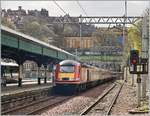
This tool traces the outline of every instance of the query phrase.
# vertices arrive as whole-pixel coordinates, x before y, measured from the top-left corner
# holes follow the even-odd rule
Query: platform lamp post
[[[125,0],[125,14],[124,14],[124,23],[123,23],[123,57],[125,53],[125,38],[127,38],[125,37],[125,30],[126,30],[126,17],[127,17],[127,0]],[[128,81],[126,80],[127,79],[127,72],[126,72],[127,70],[125,70],[127,68],[126,62],[123,60],[124,58],[122,60],[123,61],[123,73],[125,71],[126,72],[125,78],[124,79],[125,79],[125,81]],[[126,65],[126,68],[125,68],[125,65]],[[124,74],[124,73],[123,74]]]
[[[148,79],[149,83],[149,89],[150,87],[150,32],[149,33],[149,35],[148,42],[149,40],[148,44],[149,42],[148,51],[148,77],[149,81]],[[148,15],[149,23],[149,31],[150,31],[150,0],[149,3],[149,17]],[[149,100],[149,115],[150,113],[150,98]],[[150,93],[150,90],[149,91]],[[149,95],[149,97],[150,97],[150,96]]]

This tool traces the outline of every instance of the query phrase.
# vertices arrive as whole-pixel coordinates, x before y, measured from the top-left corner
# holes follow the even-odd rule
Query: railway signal
[[[130,65],[129,69],[131,74],[148,74],[148,59],[139,57],[139,50],[131,50],[130,53]]]
[[[130,53],[130,64],[133,65],[137,65],[139,62],[139,50],[131,50]]]
[[[139,68],[138,64],[139,66],[139,50],[131,50],[130,53],[130,65],[129,69],[131,74],[137,74],[137,102],[139,107],[140,105],[140,101],[141,95],[140,97],[141,93],[141,89],[140,91],[141,83],[141,79],[140,75],[141,71],[141,67]]]

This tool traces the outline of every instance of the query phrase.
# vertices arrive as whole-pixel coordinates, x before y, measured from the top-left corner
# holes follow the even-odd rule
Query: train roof
[[[90,64],[84,63],[85,62],[75,61],[75,60],[64,60],[59,63],[60,65],[67,65],[67,64],[72,64],[72,65],[81,65],[82,67],[86,67],[86,68],[92,68],[92,69],[100,70],[105,72],[105,71],[109,71],[110,70],[103,69],[95,66],[97,66],[89,65]],[[110,72],[111,72],[111,71]]]
[[[64,60],[62,61],[58,64],[63,65],[69,64],[76,65],[80,65],[80,62],[79,62],[72,60]]]

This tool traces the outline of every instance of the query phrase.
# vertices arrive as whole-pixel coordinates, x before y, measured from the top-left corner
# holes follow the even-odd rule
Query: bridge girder
[[[55,24],[133,24],[137,21],[143,18],[144,17],[136,16],[130,16],[126,17],[122,16],[87,16],[89,17],[85,16],[81,16],[77,17],[55,17],[55,19],[50,23]]]

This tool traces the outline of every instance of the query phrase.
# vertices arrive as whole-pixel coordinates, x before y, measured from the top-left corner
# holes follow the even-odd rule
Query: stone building
[[[78,37],[65,37],[65,44],[67,49],[89,49],[93,47],[94,47],[94,39],[91,37],[80,37],[82,38]]]
[[[8,9],[7,11],[7,15],[12,16],[23,16],[27,15],[26,11],[23,9],[22,8],[20,5],[18,8],[18,10],[14,10]]]
[[[41,16],[48,17],[49,15],[47,10],[42,8],[41,11],[35,10],[28,10],[28,15],[39,17]]]
[[[25,61],[23,65],[23,70],[25,79],[26,78],[37,78],[37,71],[38,67],[36,63],[32,61]],[[40,67],[40,75],[38,76],[43,77],[45,76],[45,69],[43,65]],[[47,71],[48,74],[48,69],[46,69]]]

